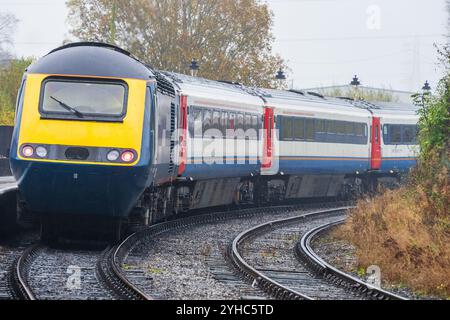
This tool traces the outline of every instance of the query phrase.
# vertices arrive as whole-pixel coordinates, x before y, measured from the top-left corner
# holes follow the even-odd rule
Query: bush
[[[34,60],[30,58],[24,58],[12,60],[9,64],[2,68],[0,68],[0,125],[12,125],[14,120],[14,116],[16,100],[18,91],[20,87],[22,78],[25,70],[31,63]]]
[[[419,134],[420,154],[417,167],[411,171],[408,184],[396,190],[388,190],[372,198],[368,198],[358,201],[356,208],[351,211],[349,218],[345,225],[336,231],[335,236],[355,244],[359,266],[365,267],[375,264],[381,267],[383,278],[398,284],[405,284],[420,292],[434,294],[450,299],[450,213],[449,206],[450,190],[449,186],[450,150],[450,71],[446,76],[440,81],[434,96],[428,93],[415,95],[415,100],[420,106]],[[440,50],[448,72],[450,64],[450,51],[448,47]]]

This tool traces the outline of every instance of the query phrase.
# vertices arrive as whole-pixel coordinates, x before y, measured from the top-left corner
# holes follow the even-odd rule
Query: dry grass
[[[410,185],[396,190],[388,190],[375,198],[360,200],[355,209],[351,213],[347,223],[335,231],[334,236],[352,243],[357,247],[357,257],[360,268],[375,264],[381,268],[383,280],[401,285],[406,285],[418,293],[437,295],[444,298],[450,298],[450,221],[448,212],[442,211],[436,211],[434,204],[429,202],[428,197],[421,188]],[[444,183],[441,190],[437,190],[447,200],[449,195],[448,183]],[[449,209],[445,205],[444,210]]]

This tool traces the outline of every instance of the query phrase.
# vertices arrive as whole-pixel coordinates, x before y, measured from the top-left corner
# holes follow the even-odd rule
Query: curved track
[[[131,242],[134,235],[132,235],[117,246],[106,250],[104,254],[97,264],[97,274],[99,279],[101,279],[102,283],[111,290],[118,299],[127,300],[151,300],[151,297],[147,295],[136,286],[133,285],[123,274],[121,270],[121,263],[124,259],[124,257],[127,253],[129,243]]]
[[[111,288],[124,299],[177,299],[181,297],[172,283],[182,282],[185,287],[202,286],[199,282],[209,282],[215,286],[218,280],[222,283],[217,287],[226,291],[225,297],[237,299],[248,298],[268,299],[268,295],[246,283],[235,275],[235,271],[228,256],[227,247],[238,232],[261,222],[278,217],[291,217],[300,213],[311,211],[311,206],[296,206],[254,208],[238,211],[222,212],[180,219],[152,226],[132,235],[108,254],[107,262],[102,263],[104,272],[109,280],[116,284]],[[153,281],[152,277],[148,273],[149,266],[144,266],[142,254],[153,250],[160,252],[155,256],[148,257],[155,267],[173,265],[177,266],[167,268],[179,273],[185,274],[185,276],[158,282]],[[197,288],[190,288],[183,297],[194,298],[207,298],[212,296],[202,295],[190,295]],[[210,249],[206,256],[200,246],[206,244]],[[223,244],[224,252],[220,252],[221,243]],[[154,278],[163,278],[160,274]],[[201,270],[206,265],[208,270]],[[199,270],[197,274],[191,270]],[[212,294],[213,299],[219,297]],[[318,208],[316,203],[312,208]],[[167,296],[165,290],[170,293]],[[314,211],[311,215],[318,213]]]
[[[29,233],[18,235],[13,239],[8,240],[1,243],[0,248],[0,300],[10,300],[16,298],[13,294],[11,288],[11,284],[16,280],[12,281],[11,277],[11,273],[16,261],[17,261],[30,246],[37,241],[38,236],[33,233]]]
[[[311,244],[314,239],[331,228],[344,222],[344,220],[339,220],[339,221],[322,224],[306,233],[297,244],[295,248],[296,253],[300,259],[304,261],[315,274],[329,282],[350,291],[366,297],[370,299],[391,300],[406,300],[406,298],[387,291],[362,281],[359,279],[353,276],[343,272],[332,266],[319,257],[312,248]]]
[[[325,230],[345,220],[345,212],[347,208],[338,208],[331,210],[323,210],[293,217],[271,221],[257,226],[243,232],[235,238],[230,248],[232,261],[236,268],[249,282],[276,299],[302,300],[323,299],[404,299],[404,298],[378,288],[374,287],[336,269],[326,263],[315,254],[310,245],[312,239]]]
[[[356,299],[357,297],[312,275],[308,271],[295,257],[293,249],[294,244],[300,236],[311,228],[324,221],[334,221],[343,217],[348,207],[342,207],[329,210],[321,210],[282,219],[275,220],[264,223],[242,232],[233,241],[230,248],[232,261],[237,270],[252,284],[276,299],[300,300],[323,299]]]
[[[102,251],[98,250],[62,249],[55,249],[44,246],[39,243],[28,248],[16,261],[13,266],[9,276],[10,278],[9,282],[13,298],[21,300],[101,300],[114,299],[115,297],[111,292],[101,285],[97,279],[95,266]]]
[[[118,245],[104,250],[57,250],[38,244],[29,247],[16,261],[9,275],[9,283],[13,298],[30,300],[43,299],[105,299],[146,300],[171,298],[149,290],[148,285],[154,280],[142,269],[131,267],[148,246],[162,245],[161,251],[167,254],[180,247],[188,252],[177,253],[176,261],[185,262],[190,255],[194,255],[193,260],[198,259],[190,243],[183,242],[187,236],[202,244],[205,240],[198,235],[211,238],[206,241],[221,242],[224,250],[209,254],[204,262],[209,265],[208,275],[221,282],[222,287],[234,294],[226,298],[281,299],[404,299],[399,296],[369,285],[332,267],[317,256],[311,248],[311,241],[321,233],[342,221],[347,207],[331,208],[317,210],[317,205],[309,206],[293,205],[211,213],[199,216],[192,216],[151,226],[133,234]],[[70,270],[79,271],[80,283],[72,282],[76,288],[69,287]],[[203,281],[200,276],[196,281]],[[189,265],[188,269],[196,269]]]

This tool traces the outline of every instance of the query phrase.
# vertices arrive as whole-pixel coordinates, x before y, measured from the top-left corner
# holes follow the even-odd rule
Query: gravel
[[[225,257],[230,243],[239,233],[256,225],[269,221],[298,215],[307,211],[299,210],[294,212],[275,214],[264,214],[241,218],[233,218],[224,221],[204,224],[169,232],[147,240],[134,248],[124,263],[123,268],[128,278],[150,296],[159,299],[222,299],[269,298],[264,294],[253,288],[234,274],[234,270]]]
[[[45,247],[39,250],[37,255],[30,268],[28,279],[30,285],[37,298],[41,300],[105,300],[113,299],[108,290],[103,287],[97,279],[95,272],[96,263],[101,254],[99,250],[62,250]]]
[[[261,272],[270,278],[287,287],[314,299],[342,300],[343,299],[361,299],[361,297],[350,292],[310,273],[308,269],[298,260],[294,253],[294,249],[301,236],[310,230],[322,224],[337,221],[345,215],[335,216],[317,217],[311,220],[302,221],[297,223],[282,227],[263,234],[250,241],[246,241],[241,247],[241,253],[247,262]]]

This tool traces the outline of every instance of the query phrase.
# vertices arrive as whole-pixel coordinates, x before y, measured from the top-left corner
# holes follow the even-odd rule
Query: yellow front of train
[[[47,233],[76,226],[80,221],[92,224],[115,222],[125,220],[142,193],[151,183],[152,138],[150,132],[150,115],[155,87],[154,76],[148,68],[120,48],[98,43],[76,43],[56,49],[28,68],[19,95],[16,116],[16,123],[10,153],[11,168],[18,183],[20,195],[30,213],[40,216]]]

